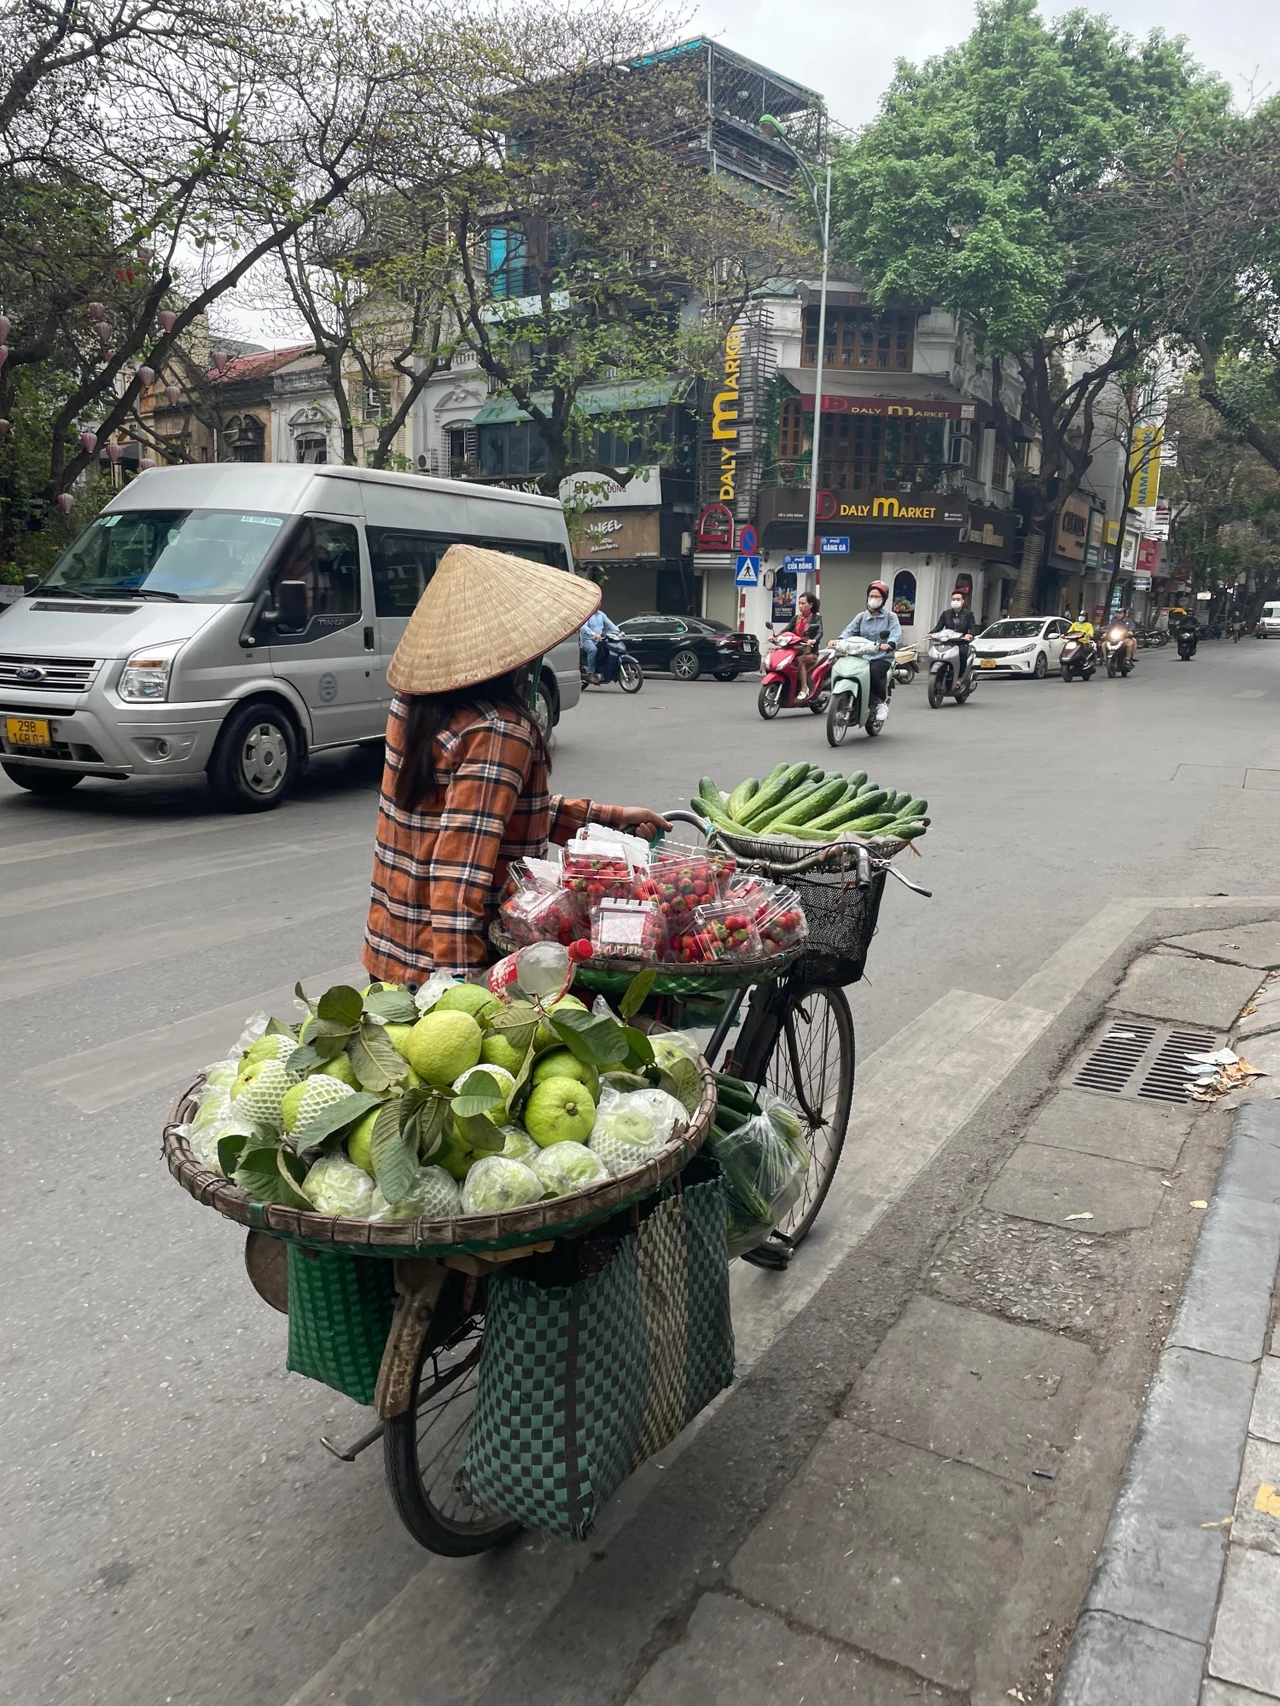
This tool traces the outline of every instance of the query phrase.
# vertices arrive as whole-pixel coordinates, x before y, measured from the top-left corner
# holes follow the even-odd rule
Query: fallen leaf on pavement
[[[1092,1212],[1083,1212],[1070,1214],[1065,1217],[1066,1221],[1086,1221],[1094,1219]]]

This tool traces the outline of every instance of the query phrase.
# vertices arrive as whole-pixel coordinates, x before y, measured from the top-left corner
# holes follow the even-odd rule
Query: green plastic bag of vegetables
[[[728,1219],[728,1249],[730,1257],[741,1255],[761,1244],[799,1197],[810,1161],[802,1142],[802,1126],[795,1112],[769,1093],[761,1091],[757,1099],[763,1111],[746,1119],[733,1130],[714,1129],[705,1145],[722,1167]]]

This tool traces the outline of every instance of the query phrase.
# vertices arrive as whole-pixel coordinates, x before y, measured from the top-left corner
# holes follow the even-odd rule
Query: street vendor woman
[[[364,962],[372,979],[418,986],[435,971],[470,976],[495,958],[488,937],[512,861],[545,854],[549,841],[565,843],[587,822],[602,823],[650,839],[669,825],[651,808],[610,806],[548,793],[550,757],[531,708],[531,687],[541,656],[578,631],[600,602],[600,587],[569,573],[496,551],[456,543],[446,551],[408,624],[386,672],[394,694],[388,724]]]

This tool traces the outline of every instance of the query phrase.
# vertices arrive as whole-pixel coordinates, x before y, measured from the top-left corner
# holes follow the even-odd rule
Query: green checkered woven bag
[[[732,1379],[734,1354],[729,1307],[725,1205],[718,1176],[651,1199],[640,1225],[618,1241],[605,1268],[566,1285],[546,1286],[511,1273],[490,1279],[476,1403],[458,1487],[474,1504],[533,1529],[575,1539],[585,1539],[610,1496],[633,1469],[669,1441]],[[693,1168],[705,1176],[712,1164],[695,1161]]]
[[[287,1368],[321,1382],[365,1405],[372,1404],[379,1367],[390,1329],[395,1299],[393,1265],[390,1261],[364,1258],[341,1252],[320,1252],[291,1244],[287,1246],[288,1280],[288,1337]]]

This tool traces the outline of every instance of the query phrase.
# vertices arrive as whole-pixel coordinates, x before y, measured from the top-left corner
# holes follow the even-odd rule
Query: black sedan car
[[[668,672],[681,681],[694,681],[706,670],[718,680],[728,681],[745,672],[759,671],[761,665],[759,643],[755,634],[740,633],[719,622],[707,618],[688,616],[671,617],[654,614],[629,618],[619,624],[629,650],[645,671]]]

